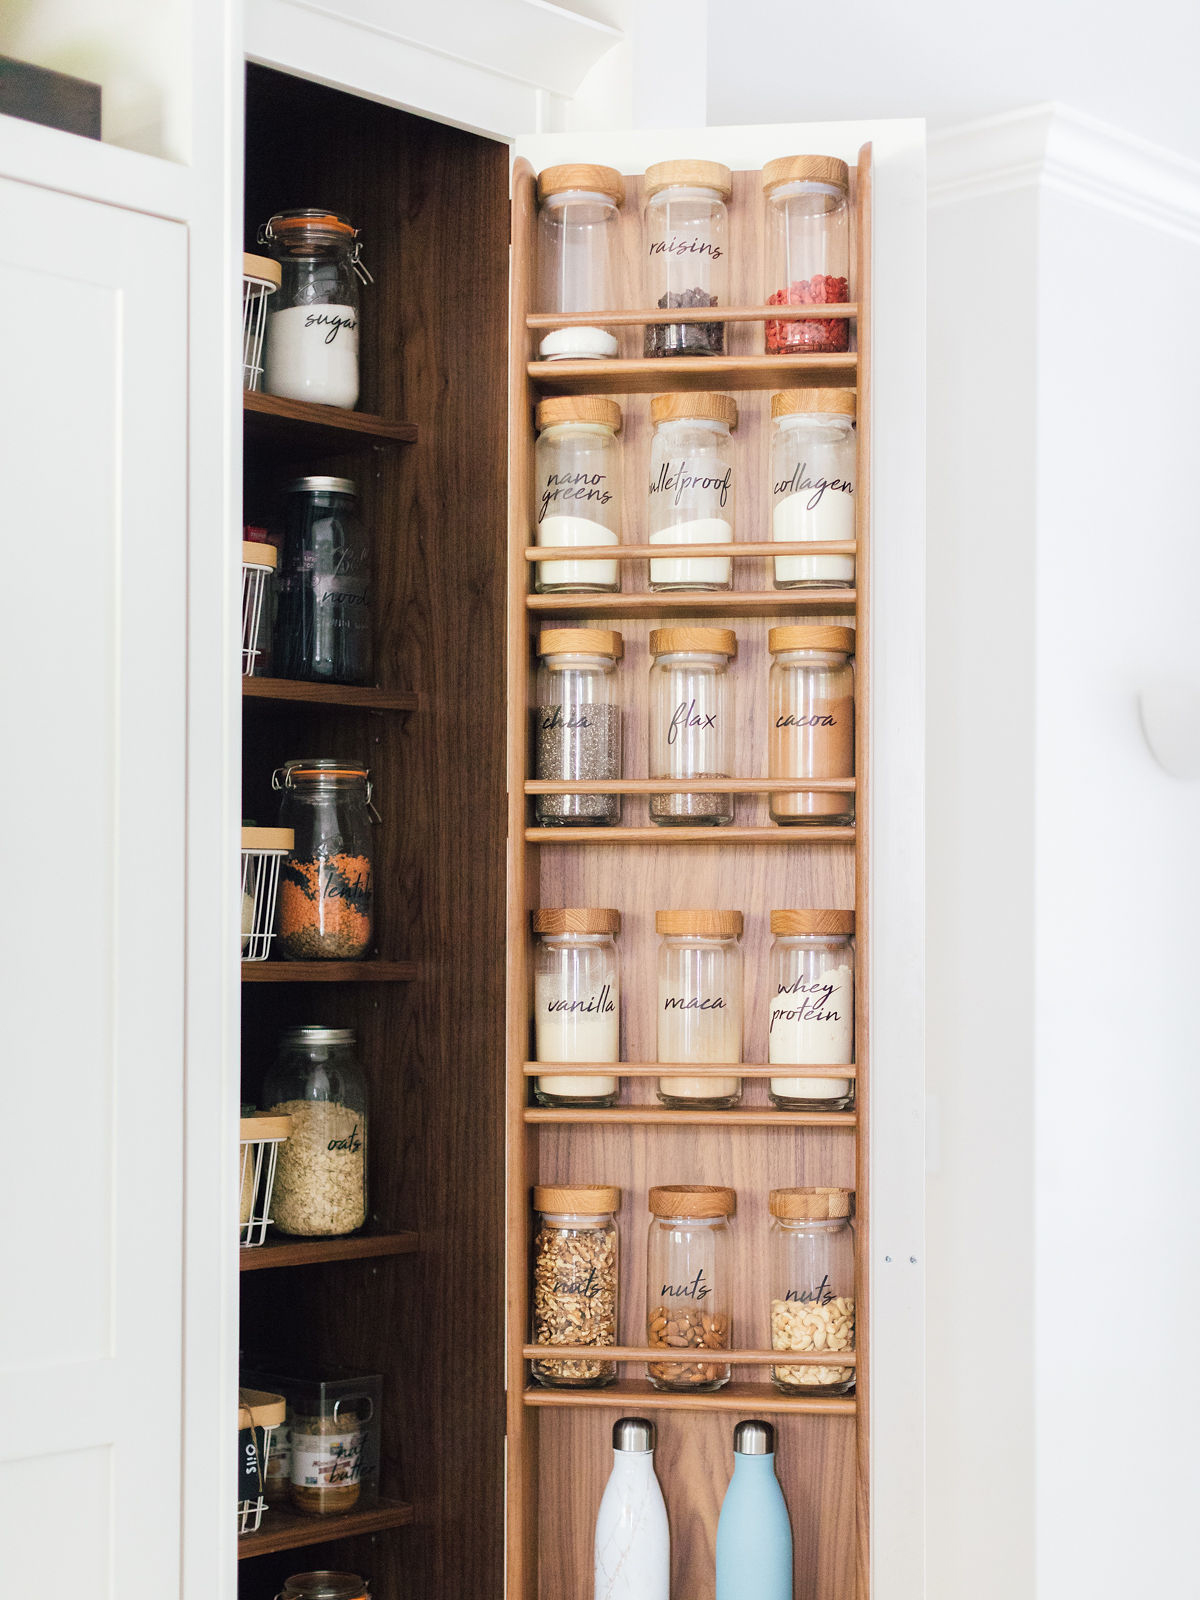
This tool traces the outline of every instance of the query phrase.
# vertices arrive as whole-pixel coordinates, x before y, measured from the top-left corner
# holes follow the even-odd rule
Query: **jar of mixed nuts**
[[[855,1278],[853,1237],[851,1225],[852,1191],[835,1188],[799,1188],[770,1191],[769,1204],[772,1220],[770,1240],[771,1349],[797,1354],[796,1364],[773,1366],[770,1374],[776,1386],[788,1393],[836,1395],[849,1392],[855,1385],[856,1367],[806,1362],[803,1355],[855,1350]]]
[[[537,1345],[614,1346],[617,1342],[619,1250],[615,1214],[620,1206],[621,1190],[610,1186],[538,1186],[534,1192],[534,1204],[539,1216],[534,1245],[533,1340]],[[597,1359],[537,1360],[532,1363],[533,1376],[542,1384],[554,1387],[600,1388],[616,1380],[616,1363]]]
[[[845,626],[776,626],[769,631],[768,643],[773,662],[770,674],[768,752],[768,769],[770,778],[807,779],[847,779],[854,776],[854,674],[851,658],[855,645],[855,630]],[[854,822],[854,798],[852,792],[772,792],[769,797],[769,811],[773,822],[787,824],[843,825]]]
[[[620,930],[620,913],[614,908],[542,908],[533,913],[533,930],[540,937],[534,960],[534,1011],[536,1056],[540,1063],[619,1063],[620,1007],[619,959],[614,937]],[[611,1107],[617,1103],[618,1077],[572,1074],[569,1070],[540,1075],[535,1081],[535,1096],[539,1104],[584,1107]]]
[[[690,1353],[687,1360],[649,1362],[646,1375],[655,1389],[707,1391],[717,1390],[729,1381],[730,1367],[713,1359],[716,1353],[730,1348],[732,1289],[729,1256],[732,1217],[737,1197],[731,1188],[701,1185],[653,1187],[649,1193],[650,1224],[647,1254],[647,1344]]]
[[[622,772],[622,711],[618,701],[616,665],[623,655],[622,634],[608,629],[543,629],[538,640],[539,665],[533,721],[535,778],[563,782],[620,779]],[[620,822],[622,797],[612,794],[538,794],[535,799],[535,814],[539,826],[601,826]]]
[[[283,1036],[277,1063],[266,1079],[263,1100],[272,1113],[290,1117],[289,1137],[279,1148],[272,1205],[274,1225],[282,1232],[305,1237],[333,1237],[352,1233],[366,1223],[367,1094],[356,1059],[354,1030],[306,1026],[289,1029]]]
[[[737,638],[730,629],[683,626],[652,630],[648,643],[652,661],[649,677],[649,777],[677,780],[732,776],[734,760],[733,684],[727,668],[737,652]],[[734,795],[700,788],[697,792],[665,792],[650,795],[649,814],[656,825],[724,825],[734,821]]]
[[[719,163],[698,160],[660,161],[645,172],[645,276],[648,307],[690,309],[728,305],[729,272],[727,203],[732,193],[731,169]],[[644,356],[703,356],[724,354],[724,325],[720,321],[646,325],[644,341]]]

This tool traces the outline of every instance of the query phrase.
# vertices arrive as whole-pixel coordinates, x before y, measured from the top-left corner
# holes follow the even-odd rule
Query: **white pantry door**
[[[21,183],[0,179],[0,305],[6,306],[0,380],[0,452],[5,553],[0,711],[0,836],[3,840],[2,953],[4,1037],[1,1064],[7,1210],[0,1248],[0,1593],[50,1600],[168,1600],[179,1593],[182,1245],[186,454],[187,231],[180,225]]]

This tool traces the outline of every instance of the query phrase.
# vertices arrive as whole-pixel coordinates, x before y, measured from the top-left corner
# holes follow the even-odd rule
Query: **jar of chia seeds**
[[[620,779],[622,772],[622,717],[617,695],[616,665],[623,655],[623,638],[618,632],[601,629],[543,629],[538,642],[539,666],[533,717],[535,779],[579,783]],[[611,825],[621,821],[621,796],[614,793],[537,794],[534,811],[539,826]]]
[[[644,227],[645,278],[648,307],[691,310],[728,305],[729,260],[727,203],[733,190],[730,168],[712,161],[680,160],[657,163],[646,170],[643,188],[647,197]],[[677,324],[647,324],[643,349],[646,357],[722,355],[725,347],[723,322],[690,321]]]
[[[850,243],[849,168],[843,160],[825,155],[801,155],[774,159],[763,168],[762,179],[765,201],[765,304],[790,306],[840,304],[849,301],[849,261]],[[765,346],[767,353],[841,352],[849,348],[849,323],[844,317],[766,321]]]
[[[283,864],[278,895],[278,945],[285,960],[361,960],[370,953],[373,938],[372,791],[367,766],[334,758],[291,759],[273,775],[273,786],[282,792],[281,825],[293,829],[294,843]]]

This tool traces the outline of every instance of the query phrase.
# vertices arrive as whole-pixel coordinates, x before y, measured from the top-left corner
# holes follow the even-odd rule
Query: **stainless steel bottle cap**
[[[636,1417],[626,1417],[618,1420],[613,1426],[613,1448],[622,1452],[641,1453],[653,1452],[656,1442],[656,1431],[654,1423],[647,1419]]]
[[[775,1449],[775,1429],[770,1423],[758,1420],[742,1421],[736,1426],[734,1436],[734,1451],[746,1455],[762,1455],[773,1454]]]
[[[286,1030],[282,1036],[282,1042],[286,1045],[313,1045],[354,1044],[356,1039],[355,1030],[343,1029],[314,1025],[302,1025]]]

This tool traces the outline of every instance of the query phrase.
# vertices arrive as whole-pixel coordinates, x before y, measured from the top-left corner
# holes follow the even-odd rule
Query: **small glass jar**
[[[540,310],[551,313],[582,314],[608,311],[616,307],[616,254],[620,208],[625,198],[624,178],[614,169],[600,165],[572,164],[547,168],[538,175],[538,297]],[[618,340],[604,328],[572,325],[546,334],[538,347],[542,359],[612,358],[617,354]]]
[[[716,162],[683,160],[660,162],[647,169],[643,185],[647,200],[644,222],[645,276],[648,309],[692,309],[728,305],[729,260],[727,203],[732,193],[731,169]],[[725,347],[723,322],[646,325],[643,351],[646,357],[723,355]]]
[[[779,158],[768,163],[761,174],[765,199],[765,303],[769,305],[810,305],[841,304],[849,301],[849,168],[843,160],[827,156],[809,155]],[[847,318],[811,318],[765,322],[765,348],[768,353],[843,352],[849,348],[849,326]]]
[[[533,912],[533,928],[539,939],[534,958],[534,1015],[536,1060],[558,1064],[619,1062],[620,992],[619,957],[614,937],[620,930],[620,912],[609,908],[545,908]],[[612,1107],[618,1100],[618,1076],[591,1076],[556,1073],[535,1078],[534,1089],[538,1104],[584,1107]]]
[[[277,587],[278,598],[274,650],[279,675],[288,679],[346,684],[369,683],[372,674],[371,559],[369,540],[357,510],[357,488],[352,480],[323,476],[307,476],[291,481],[286,488],[284,552]]]
[[[676,393],[653,396],[650,408],[654,429],[651,445],[647,522],[650,545],[730,544],[734,536],[735,504],[734,452],[730,431],[738,425],[737,405],[730,394],[715,393]],[[649,563],[651,591],[689,590],[716,591],[732,587],[732,561],[726,556],[652,558]]]
[[[302,1237],[338,1237],[362,1228],[367,1218],[367,1090],[356,1056],[354,1030],[304,1026],[287,1030],[282,1037],[278,1057],[264,1084],[263,1103],[272,1114],[291,1117],[288,1138],[279,1145],[272,1202],[272,1221],[281,1232]]]
[[[366,1580],[355,1574],[330,1571],[313,1571],[293,1575],[287,1578],[277,1600],[372,1600]]]
[[[291,759],[273,775],[273,787],[282,791],[280,825],[294,829],[294,843],[281,872],[278,913],[279,945],[284,957],[291,960],[361,960],[370,953],[373,935],[372,790],[366,766],[333,758]]]
[[[786,626],[771,628],[768,641],[773,660],[770,674],[768,759],[769,777],[791,779],[848,779],[854,777],[854,677],[851,659],[856,637],[853,628],[829,626]],[[772,820],[780,824],[848,825],[854,821],[854,802],[852,792],[770,792],[769,809]]]
[[[271,298],[267,320],[263,389],[269,394],[348,409],[356,407],[359,393],[359,280],[370,281],[359,259],[358,232],[344,216],[312,208],[278,212],[259,230],[259,243],[268,245],[281,267],[281,286]]]
[[[772,1219],[769,1247],[771,1295],[771,1349],[799,1356],[798,1363],[771,1367],[771,1378],[779,1389],[792,1394],[841,1395],[855,1388],[856,1367],[804,1362],[804,1352],[824,1354],[855,1350],[855,1271],[853,1234],[850,1221],[853,1193],[844,1189],[773,1189],[768,1200]]]
[[[548,629],[539,634],[539,656],[533,724],[535,777],[539,780],[573,782],[619,780],[622,774],[622,712],[617,700],[616,664],[623,655],[623,638],[618,632],[600,629]],[[592,826],[618,824],[623,803],[619,794],[587,794],[540,794],[535,797],[535,815],[539,826]]]
[[[688,780],[732,776],[734,757],[733,685],[727,668],[738,647],[733,630],[701,627],[676,627],[651,631],[649,645],[652,661],[649,677],[649,776],[653,779]],[[649,815],[657,825],[725,825],[734,818],[734,795],[715,791],[657,793],[650,796]]]
[[[619,1269],[619,1247],[616,1216],[621,1200],[620,1188],[607,1186],[535,1187],[534,1204],[539,1216],[534,1239],[533,1339],[535,1345],[610,1346],[617,1345]],[[533,1360],[533,1377],[549,1387],[597,1388],[613,1383],[617,1375],[616,1362],[585,1359],[553,1360]]]
[[[851,1063],[854,1058],[854,911],[783,909],[770,912],[770,926],[774,939],[769,964],[768,1061],[772,1064],[824,1065]],[[842,1110],[852,1104],[853,1080],[836,1077],[780,1077],[770,1078],[770,1098],[777,1107],[790,1110]]]
[[[735,1064],[741,1061],[743,998],[742,912],[738,911],[694,909],[656,912],[656,928],[661,938],[658,960],[657,1058],[660,1063]],[[665,1106],[681,1109],[722,1109],[736,1106],[741,1096],[741,1078],[735,1075],[684,1075],[658,1078],[658,1097]]]
[[[646,1371],[651,1386],[659,1390],[715,1391],[729,1382],[730,1366],[711,1359],[718,1352],[732,1347],[731,1219],[736,1208],[736,1194],[732,1188],[699,1185],[652,1187],[649,1192],[650,1223],[647,1250],[647,1345],[695,1352],[695,1359],[649,1362]]]
[[[534,536],[538,546],[575,547],[615,545],[620,541],[622,502],[621,450],[616,437],[622,422],[620,405],[604,396],[551,397],[538,403],[535,422],[539,431],[535,457]],[[617,592],[621,586],[618,561],[569,561],[538,562],[536,570],[536,587],[539,592]]]
[[[773,420],[770,467],[772,506],[771,534],[773,542],[854,541],[855,535],[856,438],[855,433],[856,392],[852,390],[818,389],[785,391],[772,395],[771,412]],[[775,557],[775,588],[795,589],[813,586],[850,587],[855,579],[854,555],[790,555]]]

